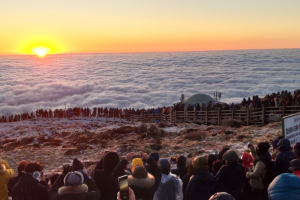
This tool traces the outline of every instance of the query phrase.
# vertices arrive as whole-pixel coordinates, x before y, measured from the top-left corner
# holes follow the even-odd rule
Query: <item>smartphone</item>
[[[141,155],[139,154],[135,155],[132,156],[133,160],[135,158],[141,158]]]
[[[124,176],[122,176],[118,178],[119,186],[120,196],[121,200],[129,200],[129,193],[128,182],[128,178],[127,180],[128,176],[126,175]]]

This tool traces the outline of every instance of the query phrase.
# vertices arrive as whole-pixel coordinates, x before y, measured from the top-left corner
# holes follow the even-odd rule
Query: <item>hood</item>
[[[163,184],[167,182],[172,178],[174,178],[178,179],[178,178],[175,174],[169,173],[168,175],[162,174],[161,182],[163,183]]]
[[[242,156],[242,159],[243,165],[248,165],[253,162],[253,158],[252,157],[248,152],[244,152]]]
[[[210,168],[211,168],[215,160],[216,161],[218,157],[218,156],[214,154],[210,154],[208,157],[208,164]]]
[[[103,167],[104,171],[113,171],[115,167],[116,167],[119,162],[119,155],[115,152],[110,152],[106,154],[103,160]]]
[[[230,149],[229,147],[223,147],[221,151],[219,153],[218,159],[221,160],[223,160],[223,155],[226,151]]]
[[[178,161],[177,166],[179,168],[186,167],[186,157],[182,156],[179,156],[177,159],[177,163]]]
[[[58,192],[59,196],[68,195],[73,195],[84,194],[88,192],[88,186],[83,184],[84,185],[76,186],[64,186],[60,188],[59,188]]]
[[[285,151],[290,151],[290,141],[289,140],[284,138],[285,139],[281,139],[278,143],[279,150],[280,152]]]
[[[128,183],[129,187],[134,187],[148,189],[152,187],[155,183],[155,179],[152,175],[148,173],[147,177],[145,178],[136,178],[131,175],[128,176]]]

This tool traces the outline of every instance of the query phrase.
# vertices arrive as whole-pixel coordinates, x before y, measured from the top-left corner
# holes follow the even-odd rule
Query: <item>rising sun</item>
[[[44,47],[35,47],[37,48],[33,48],[32,51],[32,52],[40,57],[44,57],[50,50],[48,48]]]

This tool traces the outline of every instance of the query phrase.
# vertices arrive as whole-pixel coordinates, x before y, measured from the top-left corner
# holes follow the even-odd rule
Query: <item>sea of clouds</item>
[[[186,97],[198,93],[206,93],[212,95],[217,90],[222,93],[222,102],[240,102],[243,97],[255,95],[263,96],[270,93],[285,90],[293,91],[300,88],[300,49],[288,49],[284,50],[250,50],[228,51],[198,52],[163,53],[104,54],[66,55],[52,55],[41,59],[34,56],[0,56],[0,115],[34,111],[41,108],[46,109],[64,108],[66,103],[68,107],[94,107],[143,108],[167,106],[179,101],[182,90]]]

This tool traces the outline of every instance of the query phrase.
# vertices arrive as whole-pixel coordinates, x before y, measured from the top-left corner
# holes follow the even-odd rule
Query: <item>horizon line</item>
[[[242,49],[224,49],[206,50],[198,50],[174,51],[141,51],[123,52],[91,52],[77,53],[75,52],[71,53],[64,52],[66,53],[54,53],[46,54],[46,58],[48,54],[49,55],[77,55],[96,54],[123,54],[142,53],[171,53],[190,52],[208,52],[227,51],[233,51],[252,50],[281,50],[296,49],[300,49],[300,47],[296,47],[298,48],[264,48]],[[0,54],[0,56],[37,56],[34,54]]]

